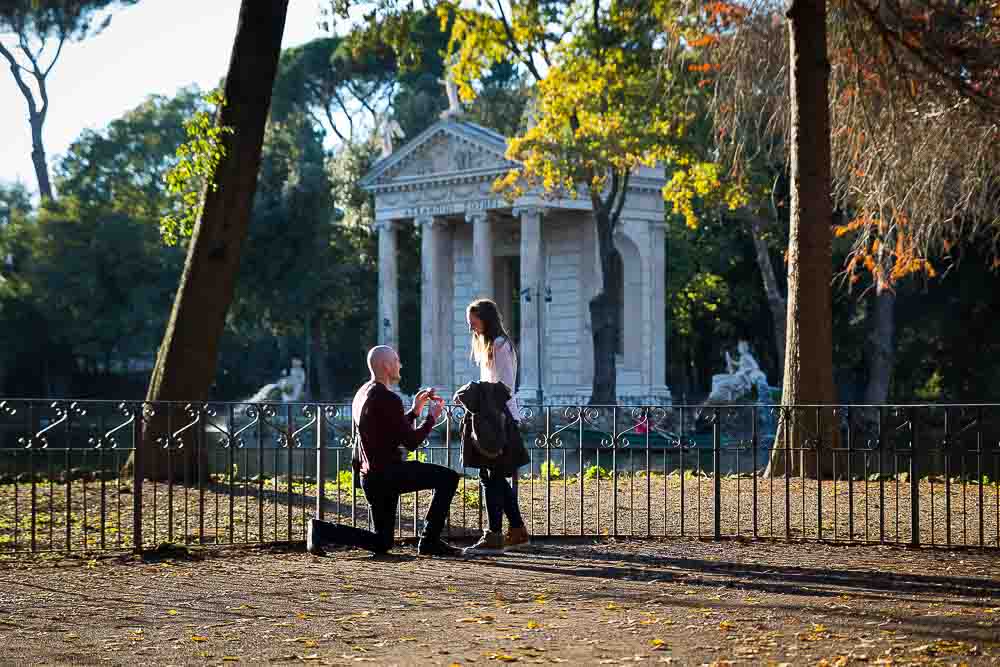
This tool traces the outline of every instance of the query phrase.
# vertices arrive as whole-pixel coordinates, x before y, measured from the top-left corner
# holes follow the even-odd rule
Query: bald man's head
[[[373,379],[388,385],[393,385],[398,384],[400,377],[401,364],[398,356],[395,350],[389,346],[381,345],[372,348],[369,352],[367,358],[367,363]]]

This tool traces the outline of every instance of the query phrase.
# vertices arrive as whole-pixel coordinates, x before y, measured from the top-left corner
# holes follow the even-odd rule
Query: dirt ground
[[[759,537],[909,544],[911,537],[911,486],[907,480],[791,480],[732,477],[720,478],[720,535]],[[616,478],[594,479],[520,479],[519,486],[520,506],[532,534],[566,537],[709,537],[713,535],[713,478],[697,475],[620,475]],[[144,487],[144,545],[150,549],[166,541],[193,544],[302,541],[316,505],[317,486],[296,480],[291,487],[284,478],[260,482],[212,482],[203,487],[146,483]],[[66,485],[49,482],[0,484],[0,556],[15,551],[32,551],[32,538],[38,551],[129,550],[133,544],[131,480],[76,481]],[[996,484],[926,479],[919,480],[919,539],[923,545],[1000,546],[1000,487]],[[484,518],[478,478],[465,476],[452,503],[448,532],[455,539],[480,534]],[[349,473],[345,484],[326,483],[325,516],[330,520],[369,522],[363,494],[352,489]],[[399,510],[398,535],[415,536],[431,499],[431,492],[404,495]]]
[[[317,663],[321,664],[488,665],[504,662],[585,665],[634,663],[842,665],[988,664],[1000,657],[1000,585],[994,575],[996,556],[979,552],[916,550],[888,547],[730,541],[581,539],[537,543],[532,552],[471,560],[422,558],[410,544],[383,558],[347,549],[316,558],[299,549],[231,548],[137,557],[9,559],[0,563],[0,664],[132,664]]]

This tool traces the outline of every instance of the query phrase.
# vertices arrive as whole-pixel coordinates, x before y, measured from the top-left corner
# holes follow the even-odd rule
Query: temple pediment
[[[503,135],[473,123],[456,120],[443,120],[435,124],[388,156],[377,162],[361,182],[361,186],[370,191],[378,191],[388,188],[472,177],[492,178],[517,165],[504,157],[507,141]]]

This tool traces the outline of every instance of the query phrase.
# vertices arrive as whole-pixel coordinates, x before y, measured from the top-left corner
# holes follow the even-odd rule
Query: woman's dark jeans
[[[519,509],[518,500],[510,484],[502,472],[487,468],[480,468],[480,480],[484,494],[488,520],[489,530],[498,532],[502,530],[502,517],[506,514],[510,527],[515,528],[523,527],[524,523]]]

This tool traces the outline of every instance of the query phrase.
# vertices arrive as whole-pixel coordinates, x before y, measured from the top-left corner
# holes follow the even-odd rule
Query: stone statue
[[[297,357],[293,357],[291,361],[292,366],[287,376],[282,378],[278,384],[281,389],[282,401],[286,403],[298,401],[302,399],[306,380],[306,376],[302,360]]]
[[[454,72],[454,68],[457,63],[457,54],[452,54],[446,63],[445,78],[437,80],[445,86],[449,105],[448,109],[439,116],[443,119],[457,116],[463,112],[462,104],[459,95],[458,85],[455,79]]]
[[[742,340],[737,343],[738,358],[733,359],[728,350],[724,352],[726,364],[726,373],[713,375],[712,380],[712,388],[706,403],[732,402],[743,399],[750,394],[752,389],[756,388],[758,401],[766,403],[770,398],[770,391],[766,376],[761,370],[758,363],[751,353],[747,341]]]
[[[275,382],[264,385],[251,397],[244,402],[248,403],[256,403],[269,402],[275,399],[275,391],[279,394],[282,402],[288,403],[302,400],[306,381],[306,375],[301,358],[294,356],[291,361],[292,366],[290,370],[282,369],[281,378]]]
[[[381,120],[378,130],[379,139],[381,144],[381,157],[385,158],[389,156],[393,153],[395,139],[404,137],[404,133],[402,128],[398,122],[393,118],[386,116]]]

